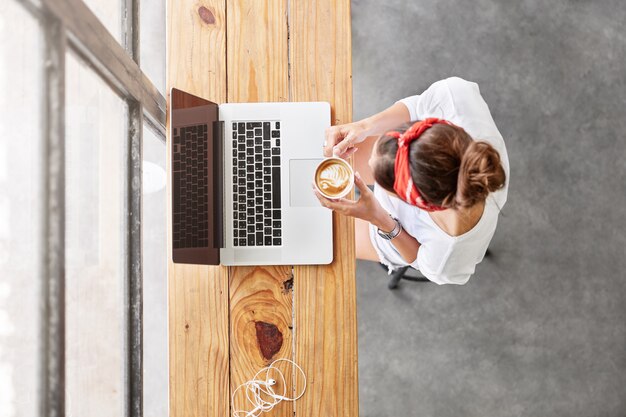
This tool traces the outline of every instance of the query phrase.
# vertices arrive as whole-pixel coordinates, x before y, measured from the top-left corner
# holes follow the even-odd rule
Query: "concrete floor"
[[[477,82],[507,143],[511,166],[510,196],[491,246],[495,256],[482,263],[468,285],[458,287],[406,282],[393,292],[386,289],[386,276],[376,263],[358,262],[359,350],[361,416],[583,416],[625,416],[626,412],[626,137],[626,10],[621,0],[582,1],[488,0],[461,2],[450,0],[400,1],[352,0],[354,120],[377,112],[404,96],[419,93],[440,78],[456,75]]]

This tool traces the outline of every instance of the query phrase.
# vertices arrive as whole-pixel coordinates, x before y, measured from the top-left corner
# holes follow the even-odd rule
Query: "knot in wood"
[[[205,7],[206,6],[202,6],[198,8],[198,13],[203,22],[207,24],[215,24],[215,17],[212,11]]]
[[[275,324],[259,321],[255,322],[256,335],[262,355],[267,360],[272,359],[274,355],[280,351],[283,343],[283,335]]]
[[[290,279],[288,279],[283,282],[283,292],[286,293],[288,293],[291,289],[292,291],[294,280],[292,276]]]

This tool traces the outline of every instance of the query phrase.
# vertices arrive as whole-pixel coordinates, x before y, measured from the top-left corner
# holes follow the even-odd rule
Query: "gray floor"
[[[626,416],[626,137],[626,9],[622,1],[460,1],[446,0],[402,1],[352,0],[354,120],[377,112],[401,97],[420,92],[437,80],[454,74],[477,82],[507,143],[512,172],[509,199],[492,245],[494,257],[482,263],[466,287],[405,283],[395,293],[386,289],[386,278],[377,264],[358,263],[359,351],[361,416],[417,415],[422,416]]]

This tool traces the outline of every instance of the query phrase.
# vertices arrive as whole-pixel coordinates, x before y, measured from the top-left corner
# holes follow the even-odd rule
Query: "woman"
[[[370,136],[382,134],[373,145],[368,163],[364,163],[363,152],[355,155],[355,183],[361,195],[357,202],[345,199],[329,200],[315,192],[322,205],[345,215],[356,217],[356,252],[359,259],[379,261],[392,270],[409,264],[436,284],[465,284],[483,258],[496,227],[499,213],[507,199],[509,164],[504,142],[479,91],[477,84],[454,77],[434,83],[421,95],[405,98],[382,112],[358,122],[330,127],[326,134],[325,155],[334,154],[344,158],[367,146],[354,147]],[[372,177],[375,182],[374,191],[369,190],[363,177]]]

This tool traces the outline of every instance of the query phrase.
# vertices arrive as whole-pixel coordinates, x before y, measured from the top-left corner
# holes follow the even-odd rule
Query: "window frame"
[[[127,219],[126,241],[124,314],[126,323],[125,396],[126,416],[131,417],[143,417],[143,288],[142,265],[142,191],[143,127],[145,122],[165,144],[166,100],[139,66],[139,14],[140,0],[122,0],[122,40],[118,42],[82,0],[9,0],[19,2],[39,20],[44,34],[43,96],[42,175],[44,198],[41,216],[43,220],[42,283],[39,386],[41,415],[49,417],[65,417],[65,187],[65,57],[67,51],[72,51],[98,75],[128,105],[126,208]]]

